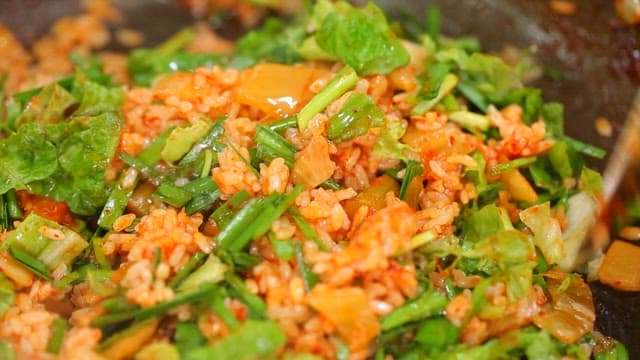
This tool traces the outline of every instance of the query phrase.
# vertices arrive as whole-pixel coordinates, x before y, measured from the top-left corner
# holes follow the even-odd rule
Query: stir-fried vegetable
[[[269,19],[218,53],[193,51],[210,47],[219,40],[203,28],[187,28],[154,48],[132,50],[125,65],[129,78],[115,86],[99,56],[70,56],[75,72],[45,86],[5,96],[3,85],[11,75],[0,76],[0,314],[3,323],[18,325],[25,319],[43,319],[47,330],[34,323],[21,327],[48,334],[41,345],[12,327],[0,331],[0,358],[45,356],[155,359],[307,359],[330,358],[421,359],[586,358],[591,352],[599,359],[626,356],[624,346],[594,332],[595,310],[589,287],[576,272],[589,260],[585,238],[597,214],[602,178],[586,166],[583,155],[601,158],[604,151],[563,134],[564,110],[561,104],[544,102],[540,90],[526,86],[523,65],[511,66],[497,55],[483,54],[473,38],[452,39],[439,34],[441,19],[438,9],[428,9],[427,24],[389,21],[379,7],[321,0],[288,19]],[[636,245],[615,241],[598,271],[600,280],[622,290],[639,290]],[[87,349],[75,349],[80,336]]]

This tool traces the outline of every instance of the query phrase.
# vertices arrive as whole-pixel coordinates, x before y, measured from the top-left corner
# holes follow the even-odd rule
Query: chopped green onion
[[[258,126],[255,133],[255,142],[257,146],[257,156],[264,162],[270,162],[274,159],[280,157],[284,159],[288,167],[292,167],[294,163],[297,150],[293,145],[275,131],[266,126]]]
[[[225,303],[225,299],[228,295],[225,289],[219,289],[213,294],[210,305],[212,310],[232,329],[238,328],[239,323],[234,314],[227,306]]]
[[[62,289],[74,283],[78,282],[82,279],[82,275],[78,272],[74,271],[66,275],[62,278],[58,280],[54,280],[53,283],[54,288],[58,289]]]
[[[448,301],[446,296],[434,290],[428,290],[414,299],[407,302],[390,313],[380,318],[380,323],[383,331],[391,329],[412,321],[415,321],[433,315],[438,314],[443,311]]]
[[[0,194],[0,231],[3,232],[7,230],[11,230],[13,227],[13,223],[8,210],[7,199],[6,194]]]
[[[485,115],[478,114],[473,112],[460,110],[462,111],[455,111],[448,114],[448,119],[467,129],[473,131],[477,130],[482,131],[486,131],[489,127],[490,123],[489,118]]]
[[[245,165],[255,176],[259,178],[261,176],[260,175],[256,168],[252,166],[250,160],[246,159],[229,139],[225,136],[226,142],[227,144],[232,150],[240,159]]]
[[[137,309],[137,306],[127,301],[125,297],[121,296],[116,296],[118,297],[114,297],[106,299],[101,303],[102,306],[107,313],[111,313],[124,312],[133,310]]]
[[[166,312],[174,308],[184,304],[192,303],[204,300],[210,297],[215,290],[215,285],[211,284],[204,284],[198,289],[194,291],[179,293],[172,299],[158,304],[150,308],[130,310],[121,312],[104,315],[97,318],[92,322],[92,326],[101,327],[134,319],[139,320],[146,320]]]
[[[177,289],[182,283],[194,270],[207,255],[201,252],[197,252],[190,258],[184,266],[180,269],[169,283],[169,287],[173,289]]]
[[[240,206],[250,198],[249,192],[243,190],[233,195],[229,200],[228,200],[223,204],[216,209],[210,216],[218,225],[221,228],[225,227],[232,218],[233,213],[238,210]]]
[[[161,174],[154,168],[148,165],[137,158],[123,152],[119,153],[119,158],[128,165],[136,169],[146,176],[146,177],[152,181],[156,181],[161,178]]]
[[[194,321],[189,321],[187,322],[181,322],[177,323],[174,337],[176,346],[181,355],[193,349],[206,343],[206,339],[200,330],[196,322]],[[216,292],[216,296],[217,294],[220,292]]]
[[[21,252],[36,260],[44,265],[45,269],[44,273],[48,273],[63,264],[69,267],[74,259],[84,251],[88,246],[88,242],[77,233],[55,222],[42,217],[32,212],[24,221],[22,221],[16,230],[9,234],[3,245]]]
[[[273,232],[269,232],[268,235],[272,248],[275,254],[278,258],[282,260],[287,261],[291,260],[295,255],[295,251],[294,246],[291,240],[283,240],[277,239]]]
[[[457,85],[457,90],[468,100],[480,110],[485,113],[487,112],[488,108],[488,104],[486,99],[484,95],[475,88],[468,84],[463,81]]]
[[[32,272],[39,277],[48,281],[51,281],[52,279],[49,274],[49,270],[45,264],[36,258],[33,257],[24,251],[14,247],[9,247],[9,253],[14,259],[22,264]]]
[[[224,250],[229,249],[234,242],[239,242],[243,244],[250,236],[246,229],[256,218],[263,210],[266,200],[263,198],[251,198],[241,210],[237,212],[221,230],[217,235],[216,240],[219,249]]]
[[[402,182],[398,195],[401,200],[405,200],[407,193],[409,185],[415,176],[418,176],[422,174],[423,170],[422,164],[420,162],[413,160],[409,160],[405,169],[405,173]]]
[[[436,45],[438,45],[440,32],[441,16],[440,9],[437,7],[429,7],[426,12],[426,31]]]
[[[223,257],[224,255],[226,260],[230,261],[227,263],[232,264],[233,269],[236,271],[248,270],[260,263],[260,260],[256,257],[249,254],[245,252],[223,252]]]
[[[295,243],[294,248],[296,259],[298,269],[303,280],[304,286],[306,291],[310,292],[319,280],[317,275],[312,272],[304,257],[302,249],[302,245],[299,243]]]
[[[214,154],[211,149],[205,149],[204,154],[204,159],[202,168],[200,176],[201,178],[205,178],[210,176],[211,170],[213,164],[213,160]]]
[[[63,342],[64,336],[67,330],[67,322],[63,319],[59,317],[55,317],[51,324],[51,335],[47,344],[46,350],[48,353],[57,354],[59,353]]]
[[[203,284],[213,284],[219,282],[224,279],[224,275],[228,268],[225,264],[223,264],[217,256],[210,254],[205,262],[185,279],[179,287],[178,290],[182,292],[185,291],[189,291],[197,289]]]
[[[603,159],[606,155],[606,150],[590,144],[588,144],[570,137],[565,136],[562,140],[563,140],[576,151],[581,153],[598,159]]]
[[[108,230],[112,229],[115,220],[122,215],[137,184],[139,176],[136,169],[132,167],[124,171],[123,171],[118,182],[112,190],[100,215],[98,221],[98,225],[102,228]]]
[[[519,168],[525,166],[529,165],[535,162],[538,159],[535,157],[523,157],[525,158],[520,158],[504,163],[498,164],[491,166],[487,169],[487,173],[492,176],[498,175],[504,172]]]
[[[7,208],[9,216],[14,219],[20,219],[23,217],[23,213],[19,203],[17,199],[16,192],[13,188],[4,195],[6,196]]]
[[[188,191],[173,184],[167,181],[163,181],[153,194],[155,196],[164,202],[172,206],[177,207],[182,207],[192,198],[192,194]]]
[[[288,117],[283,119],[279,121],[274,122],[264,126],[268,127],[271,130],[276,132],[280,132],[289,128],[293,127],[297,125],[297,117],[295,116],[290,116]]]
[[[105,254],[103,249],[104,241],[102,237],[96,236],[94,235],[91,240],[92,249],[96,262],[101,269],[111,270],[112,266],[111,262],[107,258]]]
[[[288,211],[293,218],[299,228],[306,239],[314,241],[323,252],[328,250],[326,246],[319,236],[315,229],[312,226],[302,215],[297,209],[292,207]]]
[[[223,122],[225,117],[222,117],[217,119],[204,137],[194,144],[189,152],[180,160],[179,165],[184,165],[196,161],[202,153],[209,149],[215,152],[219,152],[224,149],[224,145],[218,142],[219,138],[223,135],[224,131]]]
[[[342,186],[338,183],[336,182],[332,179],[328,179],[319,185],[323,188],[333,190],[338,190],[342,189]]]
[[[297,117],[298,126],[301,131],[304,131],[313,117],[317,114],[322,111],[332,102],[345,93],[355,85],[359,79],[354,69],[349,66],[345,66],[339,73],[334,76],[324,88],[307,103],[299,113]]]
[[[241,278],[231,272],[228,272],[225,277],[226,281],[230,286],[231,295],[233,295],[239,300],[247,306],[251,317],[258,319],[265,319],[267,307],[263,299],[259,296],[249,292]]]
[[[276,197],[275,201],[267,204],[263,212],[256,220],[252,228],[253,232],[251,235],[253,239],[257,238],[267,233],[273,223],[284,214],[284,213],[294,202],[303,189],[302,186],[295,186],[290,193]]]
[[[175,127],[171,127],[165,131],[150,144],[144,148],[141,153],[137,155],[137,159],[151,168],[161,160],[161,152],[165,145],[170,135]]]
[[[384,121],[384,112],[378,107],[370,96],[359,93],[352,93],[345,102],[341,109],[328,120],[327,137],[337,143],[345,142],[359,136],[366,134],[370,128],[382,126]]]

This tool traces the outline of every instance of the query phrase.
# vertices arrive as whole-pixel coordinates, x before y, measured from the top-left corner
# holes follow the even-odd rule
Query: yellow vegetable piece
[[[317,79],[327,75],[328,71],[300,66],[294,66],[268,63],[264,63],[243,71],[240,75],[239,85],[234,90],[234,98],[240,103],[253,106],[261,110],[270,116],[280,118],[297,113],[302,107],[313,95],[309,89],[309,85]]]
[[[619,290],[628,291],[640,291],[640,247],[620,240],[614,241],[605,255],[600,268],[598,272],[598,276],[601,282]]]
[[[324,286],[317,286],[309,295],[307,300],[310,306],[311,306],[335,325],[338,332],[352,350],[365,348],[371,340],[376,337],[380,330],[380,326],[377,318],[369,306],[367,296],[362,288],[355,287],[335,289]]]
[[[158,325],[159,321],[158,319],[152,319],[147,322],[139,324],[139,327],[135,327],[126,331],[131,331],[103,351],[102,354],[106,359],[118,360],[132,357],[145,343],[151,339]]]
[[[517,201],[526,202],[533,202],[538,199],[538,195],[526,178],[516,169],[515,169],[501,173],[500,180],[505,183],[507,190],[510,194],[513,199]]]

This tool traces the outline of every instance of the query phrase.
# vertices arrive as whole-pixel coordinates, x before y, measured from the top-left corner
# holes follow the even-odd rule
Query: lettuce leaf
[[[391,30],[384,14],[373,2],[361,8],[356,8],[342,1],[334,4],[334,11],[330,12],[322,19],[321,24],[315,35],[315,40],[320,48],[355,69],[358,74],[365,75],[380,73],[384,74],[389,73],[396,68],[406,65],[410,59],[408,53],[399,40]],[[319,1],[319,5],[325,3],[327,1]]]
[[[96,213],[104,204],[108,197],[109,191],[105,177],[106,168],[113,158],[118,142],[121,126],[119,116],[109,112],[93,117],[76,117],[70,121],[42,129],[47,139],[56,146],[57,165],[53,174],[43,179],[26,184],[25,188],[32,193],[49,196],[59,201],[66,202],[74,213],[82,215],[90,215]],[[39,171],[35,166],[28,169],[33,172]]]
[[[381,157],[387,157],[407,161],[415,157],[416,157],[416,151],[410,146],[399,141],[405,133],[405,130],[401,122],[388,122],[378,136],[375,143],[373,151],[373,155]]]
[[[46,139],[46,133],[43,125],[34,123],[24,125],[19,128],[17,133],[13,134],[9,137],[0,141],[0,194],[3,194],[13,188],[24,189],[27,183],[44,179],[52,175],[58,166],[57,151],[55,144]]]
[[[53,124],[62,121],[68,108],[77,102],[73,95],[56,83],[53,83],[43,88],[37,95],[37,100],[34,99],[28,103],[25,109],[17,119],[17,127],[21,124],[35,122],[46,124]]]

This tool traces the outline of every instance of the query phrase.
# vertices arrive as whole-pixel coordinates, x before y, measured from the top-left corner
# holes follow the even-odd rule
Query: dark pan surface
[[[454,36],[467,35],[477,37],[485,48],[492,51],[498,51],[508,44],[523,47],[534,45],[538,48],[537,57],[546,67],[562,74],[560,79],[545,77],[532,84],[542,88],[546,100],[565,103],[565,124],[568,135],[610,150],[622,126],[640,79],[640,50],[640,33],[638,29],[621,27],[614,15],[612,0],[594,0],[577,2],[579,11],[571,17],[562,17],[552,13],[547,6],[548,1],[514,0],[379,0],[380,4],[396,15],[404,13],[415,14],[419,19],[429,6],[439,6],[443,15],[442,25],[444,33]],[[629,350],[630,359],[640,359],[640,293],[624,293],[612,290],[598,283],[592,283],[597,309],[597,329],[624,342]],[[46,31],[55,18],[79,12],[78,0],[0,0],[0,22],[12,28],[24,43],[30,43]],[[190,15],[170,0],[121,0],[117,2],[124,13],[126,26],[144,31],[148,45],[159,42],[191,21]],[[614,136],[610,138],[601,137],[596,132],[592,122],[599,116],[607,117],[613,124]],[[238,28],[232,24],[219,30],[224,34],[238,34]],[[591,164],[602,170],[606,162],[593,160]]]

